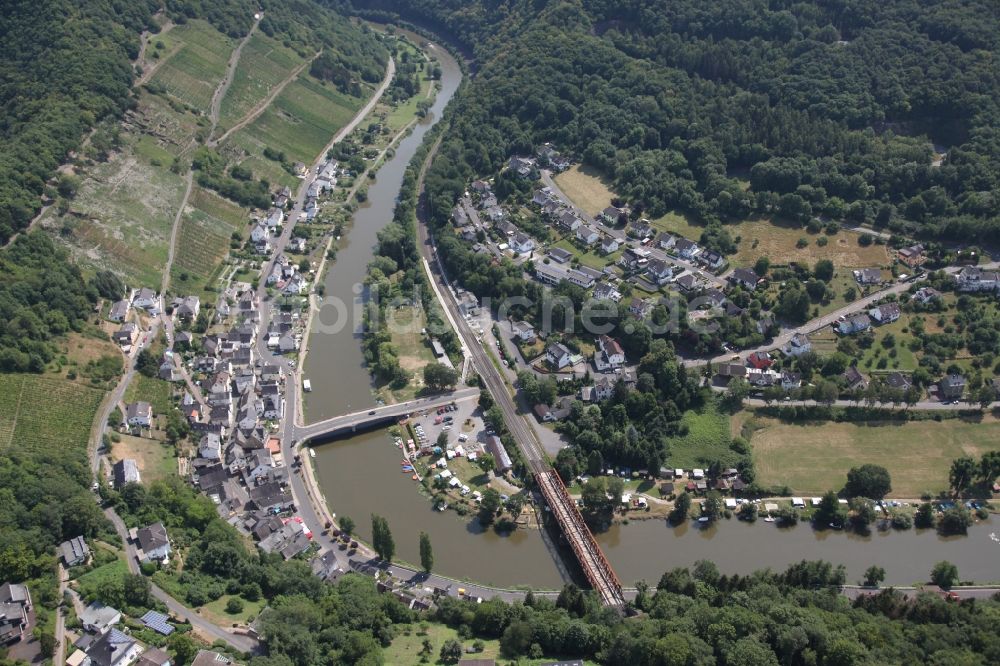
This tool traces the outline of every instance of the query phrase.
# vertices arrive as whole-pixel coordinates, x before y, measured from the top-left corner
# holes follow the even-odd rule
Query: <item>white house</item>
[[[136,531],[134,540],[137,544],[140,550],[137,556],[141,562],[163,561],[169,557],[171,550],[170,544],[166,529],[162,522],[157,522]]]
[[[126,410],[126,422],[129,426],[148,427],[152,426],[153,411],[150,403],[143,401],[137,401],[127,405]]]
[[[219,434],[209,432],[205,434],[202,438],[199,444],[199,457],[211,460],[221,460],[222,456],[222,443]]]
[[[873,322],[880,325],[893,322],[899,319],[901,314],[900,307],[897,303],[886,303],[870,309],[867,313]]]
[[[661,286],[669,282],[673,274],[673,269],[671,265],[664,261],[658,259],[654,259],[649,262],[646,272],[649,278],[656,284]]]
[[[668,250],[674,247],[676,243],[676,237],[666,232],[661,232],[656,239],[656,243],[662,250]]]
[[[517,254],[525,254],[534,250],[535,244],[534,239],[522,232],[516,232],[510,241],[510,248]]]
[[[545,352],[547,361],[554,367],[559,370],[570,365],[571,359],[571,353],[562,343],[552,343],[547,346]]]
[[[598,231],[593,227],[589,225],[582,225],[576,229],[576,239],[581,242],[589,246],[598,242],[600,235]]]
[[[602,335],[597,340],[597,344],[598,348],[595,352],[594,359],[595,365],[599,371],[604,371],[620,367],[625,364],[625,354],[620,344],[614,339],[606,335]]]
[[[133,300],[133,306],[137,308],[149,310],[154,309],[158,306],[159,300],[155,291],[147,287],[142,287],[136,294]]]
[[[699,246],[693,241],[682,237],[677,239],[674,244],[674,247],[678,255],[686,259],[691,259],[695,257],[700,250]]]
[[[856,281],[861,285],[869,285],[880,284],[882,281],[882,276],[880,268],[863,268],[865,269],[854,270],[853,275]]]
[[[959,291],[965,291],[970,292],[983,291],[1000,290],[1000,272],[992,271],[985,271],[977,267],[965,267],[959,274],[957,278],[957,287]]]
[[[279,208],[272,208],[268,213],[266,220],[266,226],[270,229],[275,229],[283,223],[284,219],[284,212]]]
[[[871,318],[866,314],[862,313],[841,319],[835,326],[837,331],[843,335],[851,335],[866,330],[871,327]]]
[[[782,348],[782,352],[787,355],[796,356],[812,351],[811,342],[807,336],[797,332],[786,345]]]
[[[259,224],[252,229],[250,236],[253,243],[258,244],[266,240],[270,237],[270,232],[266,226]]]
[[[536,338],[536,334],[534,328],[526,322],[522,321],[512,323],[512,331],[517,338],[523,342],[530,343],[534,342]]]
[[[603,253],[608,254],[612,253],[618,250],[620,246],[619,240],[612,236],[607,236],[602,239],[600,248]]]

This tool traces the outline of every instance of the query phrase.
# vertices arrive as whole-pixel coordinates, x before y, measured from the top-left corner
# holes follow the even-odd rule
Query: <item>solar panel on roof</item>
[[[176,629],[168,621],[168,617],[160,612],[150,610],[142,616],[141,620],[145,626],[165,636],[170,635]]]

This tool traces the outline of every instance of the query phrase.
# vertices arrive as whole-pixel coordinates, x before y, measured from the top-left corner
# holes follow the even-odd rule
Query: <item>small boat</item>
[[[702,516],[698,518],[698,522],[701,523],[708,523],[710,519],[706,516]]]
[[[769,516],[768,516],[763,519],[764,522],[772,523],[776,521],[775,520],[773,517]]]
[[[304,379],[303,382],[303,391],[306,392],[310,392],[312,391],[311,382],[309,379]]]
[[[315,449],[310,448],[309,451],[311,459],[316,457]]]
[[[415,481],[419,480],[419,478],[417,474],[413,474],[411,478]]]

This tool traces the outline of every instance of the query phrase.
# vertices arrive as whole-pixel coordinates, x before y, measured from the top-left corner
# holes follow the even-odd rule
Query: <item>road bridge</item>
[[[303,443],[310,440],[329,439],[375,428],[389,423],[393,423],[413,412],[435,409],[460,400],[466,400],[478,397],[479,388],[464,388],[458,390],[396,404],[376,407],[327,419],[303,426],[294,426],[293,437]]]

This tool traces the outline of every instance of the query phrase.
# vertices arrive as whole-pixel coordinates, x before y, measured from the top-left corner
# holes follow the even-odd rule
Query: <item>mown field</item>
[[[154,416],[158,417],[174,407],[171,398],[172,386],[169,382],[156,378],[151,378],[136,372],[123,397],[126,404],[136,401],[145,401],[150,403],[153,409]]]
[[[908,422],[903,424],[878,422],[864,423],[826,423],[818,425],[792,425],[769,419],[758,419],[759,430],[754,432],[751,441],[759,483],[787,485],[795,492],[816,495],[831,489],[840,490],[846,481],[846,473],[851,467],[866,463],[885,465],[892,477],[893,497],[915,499],[925,492],[935,493],[947,489],[949,470],[952,460],[964,455],[979,457],[984,451],[1000,449],[1000,421],[990,418],[981,423],[958,420]]]
[[[177,473],[177,460],[174,454],[174,447],[155,440],[124,435],[119,435],[120,441],[112,443],[111,456],[114,462],[124,459],[135,459],[143,483],[147,484],[159,480],[167,478]]]
[[[579,165],[575,165],[565,171],[555,176],[554,180],[563,193],[578,207],[588,214],[594,216],[608,206],[615,195],[610,188],[610,183],[597,171],[591,167]]]
[[[811,266],[821,259],[830,259],[836,267],[855,268],[882,266],[888,264],[890,259],[885,245],[872,245],[865,247],[859,246],[857,233],[845,231],[829,236],[823,233],[810,234],[802,227],[781,222],[765,220],[751,220],[727,227],[732,235],[741,237],[736,255],[730,258],[735,266],[751,266],[762,256],[768,256],[773,264],[802,263]],[[806,247],[796,247],[801,238],[807,241]],[[817,240],[827,238],[825,246],[819,245]]]
[[[667,467],[690,469],[696,467],[706,467],[712,460],[722,460],[726,465],[735,463],[739,456],[730,450],[731,438],[729,417],[719,412],[712,402],[699,411],[690,410],[683,414],[681,424],[687,428],[686,435],[671,438],[668,443],[669,453],[666,463]]]
[[[217,31],[204,21],[192,20],[183,25],[178,25],[158,39],[164,43],[163,52],[172,53],[151,78],[151,84],[164,86],[171,96],[197,109],[207,110],[210,106],[214,90],[224,76],[229,56],[237,44],[232,39]]]
[[[105,392],[76,383],[40,375],[0,374],[0,452],[14,446],[20,450],[49,455],[78,455],[84,458],[93,419]]]
[[[222,133],[234,125],[266,99],[269,94],[302,63],[303,59],[297,53],[258,31],[248,41],[242,50],[239,63],[236,68],[231,86],[221,104],[218,133]]]

